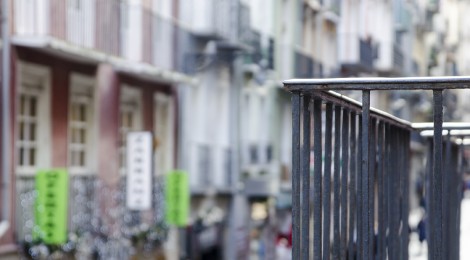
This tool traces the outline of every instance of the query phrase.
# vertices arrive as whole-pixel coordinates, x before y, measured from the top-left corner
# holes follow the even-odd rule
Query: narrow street
[[[470,247],[467,245],[470,245],[470,192],[467,191],[464,198],[462,202],[461,211],[461,226],[460,255],[460,259],[470,259]],[[418,235],[414,232],[410,235],[410,240],[409,251],[410,255],[409,260],[427,260],[427,250],[426,241],[422,244],[420,249],[420,244],[418,239]],[[415,222],[414,221],[415,216],[411,215],[411,222]]]

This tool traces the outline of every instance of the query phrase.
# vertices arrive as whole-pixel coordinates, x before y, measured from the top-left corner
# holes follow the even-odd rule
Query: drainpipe
[[[10,121],[10,81],[9,68],[10,70],[9,61],[10,56],[9,33],[9,4],[10,0],[2,0],[2,9],[3,11],[1,15],[2,19],[2,87],[2,131],[2,174],[1,179],[2,183],[1,188],[2,196],[2,213],[0,225],[0,238],[8,230],[10,214],[10,165],[11,162],[10,157]]]
[[[239,122],[240,116],[240,93],[242,86],[242,58],[236,54],[232,64],[232,73],[233,77],[230,95],[230,120],[229,124],[230,128],[230,146],[232,150],[231,157],[231,169],[232,197],[230,208],[229,223],[229,231],[228,244],[230,245],[227,249],[226,255],[227,259],[239,259],[242,251],[248,254],[247,250],[240,248],[241,240],[246,240],[247,237],[248,227],[246,223],[247,209],[247,202],[245,197],[243,184],[240,179],[240,151],[239,147],[240,141],[240,126]]]

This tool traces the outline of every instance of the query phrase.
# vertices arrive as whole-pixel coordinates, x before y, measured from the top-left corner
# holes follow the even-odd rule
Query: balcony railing
[[[456,259],[459,241],[458,220],[447,221],[448,217],[459,210],[455,208],[461,200],[452,191],[462,179],[450,180],[456,176],[455,169],[456,153],[448,152],[448,157],[444,157],[443,126],[443,90],[470,88],[470,77],[442,77],[438,78],[367,78],[288,80],[284,82],[286,89],[292,92],[293,138],[292,184],[293,204],[292,208],[293,224],[293,259],[310,259],[310,237],[313,237],[313,259],[329,258],[330,254],[336,259],[408,259],[409,231],[408,225],[409,209],[410,133],[413,129],[412,124],[370,107],[370,92],[385,90],[429,90],[433,92],[434,112],[432,143],[430,148],[429,197],[426,211],[429,232],[426,236],[429,242],[428,259]],[[362,90],[362,104],[335,93],[331,90]],[[310,201],[310,158],[312,145],[314,154],[313,175],[313,202]],[[313,235],[310,234],[310,219],[313,219]],[[329,226],[333,226],[333,236],[330,231]],[[321,132],[325,121],[325,133]],[[313,141],[309,137],[313,131]],[[310,212],[310,205],[315,206]]]
[[[76,1],[46,0],[40,1],[18,0],[13,3],[14,26],[13,31],[14,36],[22,39],[22,43],[28,40],[42,39],[57,40],[74,48],[78,47],[85,51],[91,50],[108,55],[146,63],[163,68],[169,68],[173,67],[172,51],[174,47],[174,33],[177,29],[175,24],[170,19],[164,18],[149,7],[127,3],[123,1],[113,0],[96,0]]]

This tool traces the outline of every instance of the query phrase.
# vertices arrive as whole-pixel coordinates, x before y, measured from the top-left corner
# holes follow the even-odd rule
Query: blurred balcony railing
[[[193,184],[194,187],[201,188],[213,187],[222,188],[229,187],[232,182],[231,178],[232,166],[231,152],[230,148],[224,147],[219,145],[197,144],[194,146],[196,153],[194,153],[196,160],[196,168],[192,172],[198,176],[197,183]]]
[[[45,0],[39,1],[17,0],[12,4],[14,20],[13,36],[22,38],[22,42],[33,41],[40,38],[61,41],[75,48],[97,51],[104,54],[150,64],[162,68],[171,68],[173,64],[173,54],[175,23],[168,18],[164,18],[149,7],[138,5],[116,0],[72,0],[68,1],[58,0]]]
[[[373,68],[374,52],[373,47],[371,42],[364,40],[360,39],[359,42],[360,62],[360,64],[368,70]]]
[[[294,58],[295,66],[294,64],[295,70],[295,77],[300,78],[313,78],[314,76],[314,59],[308,56],[307,55],[295,50],[294,53]]]
[[[235,12],[231,12],[231,4],[230,0],[198,0],[196,5],[195,5],[192,13],[193,17],[192,21],[192,25],[194,33],[199,36],[209,38],[226,39],[230,38],[231,34],[231,23],[230,17]]]
[[[403,71],[404,61],[403,53],[400,46],[398,44],[394,44],[393,47],[393,66],[396,71]]]

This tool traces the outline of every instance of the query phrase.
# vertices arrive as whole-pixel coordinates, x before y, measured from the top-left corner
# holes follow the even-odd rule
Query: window
[[[90,174],[96,169],[94,159],[95,157],[94,150],[91,146],[95,139],[96,132],[95,128],[94,109],[94,102],[93,87],[94,83],[92,79],[85,77],[76,75],[72,75],[71,81],[71,85],[69,111],[69,162],[70,172],[73,173]]]
[[[141,117],[141,92],[137,89],[126,86],[123,86],[121,90],[120,117],[120,168],[121,174],[125,174],[126,166],[126,137],[128,132],[142,130]]]
[[[18,106],[17,127],[17,140],[16,144],[17,150],[17,169],[19,174],[34,174],[38,167],[46,167],[50,166],[49,162],[50,130],[50,114],[48,89],[49,79],[47,70],[37,66],[21,64],[20,67],[20,80]]]
[[[173,103],[171,97],[166,95],[160,94],[156,94],[155,99],[155,138],[157,141],[157,145],[155,153],[155,167],[157,176],[166,173],[173,168],[174,144],[174,122]]]
[[[93,211],[94,195],[94,183],[97,166],[96,155],[96,143],[97,133],[95,111],[95,107],[94,82],[92,78],[77,74],[72,74],[70,82],[69,121],[68,143],[69,157],[68,161],[70,177],[69,200],[69,230],[73,232],[91,230],[91,223]]]
[[[17,236],[19,240],[25,239],[30,241],[32,238],[33,218],[34,214],[34,175],[39,168],[46,168],[50,167],[50,145],[51,141],[50,128],[50,109],[49,86],[49,72],[46,68],[28,63],[19,62],[18,73],[18,90],[16,126],[16,176],[16,188],[17,196],[16,207],[19,213],[16,223]]]
[[[30,166],[32,167],[36,166],[37,158],[37,130],[36,132],[38,121],[37,111],[38,109],[38,95],[32,91],[25,91],[20,94],[20,103],[18,123],[19,123],[19,143],[18,141],[19,151],[18,160],[19,166]],[[23,87],[30,89],[39,89],[38,86],[24,84]]]

